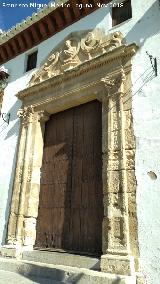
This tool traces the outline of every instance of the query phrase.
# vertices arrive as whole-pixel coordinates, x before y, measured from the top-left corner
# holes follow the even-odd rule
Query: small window
[[[27,65],[26,72],[33,69],[34,68],[36,68],[37,60],[37,55],[38,51],[37,51],[33,52],[33,53],[28,55],[27,61]]]
[[[123,2],[123,6],[121,5],[112,8],[112,26],[114,26],[119,24],[131,18],[132,18],[132,13],[131,0],[126,0],[128,1]]]

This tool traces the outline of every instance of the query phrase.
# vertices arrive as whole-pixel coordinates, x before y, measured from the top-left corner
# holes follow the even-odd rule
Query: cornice
[[[19,55],[39,44],[45,40],[59,32],[68,26],[72,24],[82,18],[88,15],[94,11],[100,8],[97,4],[98,1],[92,0],[92,7],[87,7],[85,6],[91,2],[88,0],[81,0],[81,4],[84,6],[80,10],[76,5],[78,2],[75,0],[57,0],[55,6],[50,5],[40,10],[39,12],[35,13],[30,17],[18,24],[10,30],[0,35],[0,65],[1,65]],[[111,2],[111,0],[100,0],[101,5],[103,3],[107,4]],[[62,4],[66,6],[61,6]],[[69,7],[67,8],[67,4]]]
[[[55,6],[51,5],[51,3],[48,4],[48,6],[41,9],[36,13],[35,12],[30,16],[23,20],[19,23],[18,23],[10,29],[7,31],[0,34],[0,45],[6,42],[10,39],[12,38],[23,31],[24,30],[31,26],[33,24],[37,22],[53,11],[58,7],[58,3],[61,4],[65,4],[68,0],[59,0],[55,1]]]
[[[22,101],[30,98],[38,93],[39,94],[42,92],[47,92],[45,91],[49,90],[54,87],[55,88],[59,86],[63,83],[67,82],[77,77],[79,77],[92,70],[93,71],[103,66],[119,59],[130,58],[135,54],[138,49],[138,46],[134,43],[127,46],[128,45],[123,45],[107,53],[105,53],[97,57],[85,62],[70,70],[65,71],[64,74],[61,74],[48,79],[42,82],[27,88],[19,92],[16,96]],[[121,67],[120,65],[120,69],[116,70],[110,74],[114,76],[115,75],[120,71]],[[127,67],[125,71],[127,74],[129,66]],[[96,84],[99,82],[98,80]]]

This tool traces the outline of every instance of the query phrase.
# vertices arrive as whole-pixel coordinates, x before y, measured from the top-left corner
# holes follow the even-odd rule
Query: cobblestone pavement
[[[63,284],[63,282],[59,282],[49,279],[35,278],[37,277],[31,276],[25,276],[11,272],[7,271],[4,271],[0,270],[0,284],[5,284],[3,283],[10,284],[43,284]]]

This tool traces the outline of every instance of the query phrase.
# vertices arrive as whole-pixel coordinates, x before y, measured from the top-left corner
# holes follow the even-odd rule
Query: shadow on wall
[[[145,41],[151,37],[158,34],[160,31],[160,8],[157,0],[153,4],[146,12],[143,16],[133,27],[126,35],[127,42],[133,42],[133,39],[141,48],[145,43]],[[154,19],[154,23],[153,20],[153,15],[155,15]]]
[[[15,120],[17,119],[17,113],[21,106],[21,103],[18,99],[16,102],[8,112],[9,114],[10,112],[10,123]],[[18,130],[19,128],[19,121],[17,120],[13,126],[7,133],[6,138],[5,136],[5,140],[9,139],[10,137],[14,135],[14,136],[18,136],[17,128]]]
[[[16,121],[12,128],[6,133],[6,137],[3,139],[6,140],[12,137],[12,136],[16,136],[17,138],[17,144],[15,145],[14,154],[12,165],[12,170],[10,174],[10,178],[9,185],[7,202],[6,206],[5,217],[5,225],[3,233],[2,244],[5,244],[6,236],[8,221],[10,210],[11,201],[13,182],[14,178],[16,161],[17,155],[18,136],[19,130],[19,121]],[[8,112],[11,116],[10,117],[10,122],[11,122],[17,119],[17,112],[21,105],[21,101],[17,101]]]

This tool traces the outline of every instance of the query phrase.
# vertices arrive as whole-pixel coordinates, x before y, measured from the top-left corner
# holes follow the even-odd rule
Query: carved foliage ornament
[[[86,61],[90,60],[104,53],[109,52],[118,47],[122,45],[122,41],[123,37],[121,33],[117,32],[110,34],[106,35],[102,30],[96,29],[97,30],[86,32],[82,32],[72,33],[72,35],[67,37],[65,41],[61,43],[51,52],[46,61],[38,71],[32,77],[30,81],[29,85],[33,85],[52,77],[59,75],[81,64]]]
[[[27,107],[22,108],[24,109],[19,109],[19,111],[17,113],[18,117],[22,120],[22,124],[28,126],[26,125],[30,122],[32,122],[32,118],[34,113],[34,109],[33,106],[29,106]]]
[[[22,125],[26,126],[29,124],[27,123],[32,123],[34,121],[44,122],[48,121],[50,114],[43,110],[41,111],[35,112],[34,108],[31,104],[31,106],[25,107],[23,109],[19,109],[17,113],[17,115],[22,121]]]
[[[45,111],[41,110],[43,111],[40,111],[36,114],[38,114],[38,121],[41,122],[45,122],[49,120],[49,118],[50,114]]]
[[[120,87],[121,87],[125,80],[125,75],[123,69],[118,75],[108,76],[107,76],[101,80],[105,85],[107,92],[109,96],[116,93],[116,92],[120,91]]]

